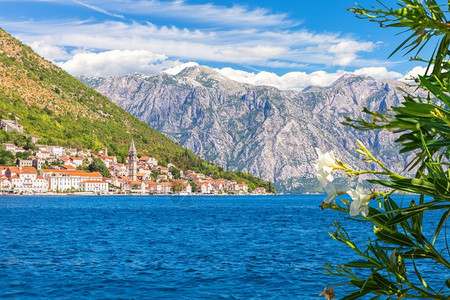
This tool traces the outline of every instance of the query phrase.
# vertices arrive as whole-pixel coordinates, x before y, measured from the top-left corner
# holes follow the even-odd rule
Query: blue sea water
[[[77,298],[164,299],[321,299],[318,295],[327,283],[338,282],[338,278],[324,274],[324,263],[336,264],[356,259],[352,251],[331,238],[327,233],[333,230],[332,223],[336,220],[346,223],[350,234],[358,240],[366,240],[372,229],[361,223],[345,221],[343,215],[330,210],[323,211],[318,207],[324,195],[285,195],[279,196],[8,196],[0,197],[0,297],[20,299],[48,298],[69,299]],[[446,275],[430,266],[426,271],[431,279]],[[338,287],[335,292],[339,298],[346,291],[346,287]]]

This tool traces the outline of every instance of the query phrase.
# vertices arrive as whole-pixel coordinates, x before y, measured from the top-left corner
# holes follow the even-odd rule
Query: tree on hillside
[[[397,8],[389,8],[380,1],[381,8],[374,7],[366,8],[359,6],[349,9],[359,17],[378,23],[383,27],[394,27],[403,28],[410,34],[394,51],[414,55],[413,60],[428,62],[427,72],[416,79],[420,87],[428,92],[428,97],[424,98],[411,94],[406,95],[401,107],[394,107],[385,113],[365,111],[371,116],[371,121],[347,119],[347,124],[362,130],[387,129],[399,133],[397,141],[401,152],[411,152],[414,157],[408,164],[409,170],[417,170],[413,179],[393,172],[373,155],[363,144],[358,141],[358,152],[366,162],[376,167],[366,170],[356,170],[334,156],[331,152],[325,153],[318,152],[317,178],[328,194],[321,207],[347,213],[356,221],[371,224],[375,238],[363,243],[352,240],[344,227],[336,223],[336,231],[330,234],[334,239],[347,245],[358,257],[355,261],[335,266],[327,265],[328,273],[345,278],[354,291],[341,299],[355,299],[370,296],[374,299],[401,299],[412,298],[435,299],[450,299],[450,252],[447,239],[446,223],[450,215],[450,172],[449,168],[450,140],[449,52],[450,40],[450,2],[440,6],[435,0],[399,0]],[[375,188],[367,194],[359,187],[345,191],[336,190],[333,184],[333,174],[337,171],[343,172],[353,178],[365,174],[371,174],[375,177],[369,181]],[[402,205],[391,198],[392,192],[405,192],[417,195],[418,200]],[[440,278],[434,278],[431,285],[424,276],[427,265],[446,270]],[[432,57],[425,60],[419,56],[431,40],[436,42]],[[326,288],[321,294],[331,300],[339,292],[339,288],[331,289]],[[352,200],[342,199],[342,205],[335,197],[346,193]],[[424,230],[424,223],[433,223],[433,228]],[[377,191],[378,187],[389,188],[390,192]],[[439,218],[430,221],[430,212]]]
[[[12,152],[4,150],[3,146],[1,146],[0,153],[0,165],[5,166],[15,166],[16,162],[16,158]]]
[[[181,174],[179,169],[175,168],[172,168],[170,171],[175,179],[179,179],[181,178]]]
[[[105,164],[102,160],[94,157],[90,165],[88,166],[88,170],[91,172],[99,172],[105,177],[111,177],[111,175],[108,169]]]

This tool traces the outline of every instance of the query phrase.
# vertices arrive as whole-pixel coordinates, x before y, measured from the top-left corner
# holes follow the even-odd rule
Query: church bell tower
[[[134,140],[132,140],[131,143],[129,150],[128,163],[128,176],[131,181],[137,181],[137,152],[135,147]]]

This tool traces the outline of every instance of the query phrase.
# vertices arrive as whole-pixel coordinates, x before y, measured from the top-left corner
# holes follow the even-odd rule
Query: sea
[[[318,208],[326,195],[204,196],[0,196],[0,298],[25,299],[293,299],[326,299],[318,295],[327,284],[335,289],[337,300],[352,289],[347,286],[340,286],[342,279],[325,273],[324,263],[335,265],[359,259],[350,248],[332,239],[328,233],[334,232],[333,222],[340,222],[357,242],[364,243],[374,234],[370,224],[350,221],[347,214]],[[423,265],[422,269],[431,282],[449,275],[448,270],[437,269],[435,265]],[[409,203],[414,196],[397,196],[400,202]],[[431,218],[430,228],[438,223],[438,218]]]

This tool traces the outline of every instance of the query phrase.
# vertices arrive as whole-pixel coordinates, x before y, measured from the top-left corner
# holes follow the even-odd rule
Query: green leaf
[[[401,246],[411,247],[415,246],[415,245],[411,238],[410,238],[404,234],[401,233],[396,231],[389,231],[385,229],[374,230],[376,235],[379,239],[380,240],[386,243],[393,244]]]
[[[420,82],[434,95],[443,102],[448,107],[450,107],[450,96],[447,95],[440,89],[433,84],[423,76],[419,76]]]
[[[383,276],[378,273],[374,273],[371,277],[372,277],[373,281],[383,288],[381,290],[385,292],[387,294],[396,294],[398,291],[398,289],[396,285],[392,282],[388,280]]]
[[[437,140],[431,140],[426,142],[427,147],[431,148],[436,147],[446,147],[450,146],[450,140],[443,140],[445,141]]]
[[[414,259],[412,262],[413,264],[414,270],[418,279],[420,280],[423,286],[428,288],[428,285],[426,281],[424,280],[416,266],[415,261],[414,263]]]
[[[450,210],[447,210],[442,216],[438,224],[437,229],[436,229],[433,237],[432,244],[434,245],[435,242],[443,226],[448,218],[449,218],[450,214]]]
[[[421,210],[415,212],[409,213],[402,213],[398,214],[387,222],[386,224],[387,226],[391,226],[407,220],[419,214],[423,213],[423,211],[419,211]]]
[[[369,293],[369,291],[363,291],[359,290],[355,292],[353,292],[353,293],[342,298],[342,300],[352,300],[360,298]]]
[[[427,251],[421,248],[417,248],[410,250],[403,253],[402,256],[406,259],[416,259],[433,258],[435,257],[433,253],[429,251]]]
[[[369,261],[357,260],[359,261],[355,261],[348,263],[345,264],[346,267],[363,268],[369,268],[373,269],[378,268],[381,266],[379,265]]]

